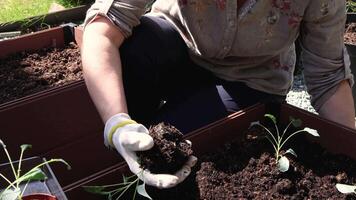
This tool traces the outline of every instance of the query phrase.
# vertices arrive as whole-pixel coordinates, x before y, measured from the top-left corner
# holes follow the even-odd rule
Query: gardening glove
[[[196,164],[197,160],[196,156],[191,156],[183,167],[173,175],[169,174],[152,174],[149,170],[141,168],[138,162],[138,158],[135,151],[143,151],[148,150],[154,146],[153,138],[149,134],[148,129],[143,125],[138,123],[131,119],[129,115],[124,113],[120,113],[113,116],[107,121],[105,125],[104,136],[105,145],[112,148],[116,148],[116,149],[126,161],[132,173],[136,174],[145,184],[153,186],[159,188],[170,188],[175,186],[184,180],[191,172],[191,168]],[[192,142],[186,141],[190,144]]]

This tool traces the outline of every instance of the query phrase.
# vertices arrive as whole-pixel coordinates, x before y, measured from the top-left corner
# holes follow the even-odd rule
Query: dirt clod
[[[150,134],[153,138],[155,144],[153,148],[147,151],[137,152],[142,168],[148,169],[153,173],[163,173],[174,174],[177,170],[181,169],[188,159],[193,152],[190,145],[183,138],[183,134],[177,129],[173,126],[168,124],[160,123],[158,125],[152,126],[149,130]]]

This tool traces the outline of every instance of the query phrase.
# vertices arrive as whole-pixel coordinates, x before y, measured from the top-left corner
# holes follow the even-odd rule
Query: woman
[[[261,101],[283,101],[292,83],[295,60],[294,41],[300,34],[305,79],[312,98],[312,104],[321,116],[354,129],[354,118],[355,114],[351,89],[353,79],[343,42],[343,35],[345,20],[345,0],[269,0],[263,1],[249,0],[159,0],[154,3],[150,12],[143,17],[150,0],[98,0],[87,13],[82,49],[82,57],[86,84],[93,100],[105,124],[104,136],[106,145],[116,148],[127,162],[131,170],[137,174],[141,171],[134,151],[150,149],[153,145],[152,139],[144,125],[164,120],[187,132],[223,117],[232,112]],[[141,177],[147,184],[163,188],[172,187],[184,180],[190,174],[190,168],[195,164],[196,158],[192,157],[183,168],[174,175],[160,174],[151,174],[147,169]],[[134,122],[131,117],[143,123]]]

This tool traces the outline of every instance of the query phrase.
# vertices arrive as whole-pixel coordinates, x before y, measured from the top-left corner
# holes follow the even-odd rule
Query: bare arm
[[[81,51],[84,75],[87,87],[96,107],[104,122],[108,120],[112,115],[123,112],[127,114],[127,109],[122,79],[121,61],[118,49],[125,37],[122,34],[108,19],[99,16],[98,18],[86,26],[83,37],[83,41]]]
[[[320,109],[319,112],[320,115],[326,118],[351,128],[355,129],[355,111],[353,99],[351,89],[347,81],[342,81],[344,82],[341,82],[337,90],[324,104]]]

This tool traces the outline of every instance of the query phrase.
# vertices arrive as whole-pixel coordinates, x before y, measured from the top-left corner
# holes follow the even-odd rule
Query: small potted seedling
[[[287,157],[284,155],[289,154],[290,154],[296,157],[297,157],[297,155],[294,150],[290,148],[287,150],[283,152],[281,151],[284,146],[289,139],[296,135],[300,133],[306,132],[313,136],[318,137],[320,136],[316,130],[306,127],[304,129],[298,130],[290,134],[287,134],[288,129],[292,124],[294,127],[298,127],[301,125],[301,121],[297,119],[291,119],[289,123],[281,134],[277,125],[276,119],[273,115],[269,114],[265,114],[264,116],[272,121],[274,125],[275,129],[275,133],[262,124],[258,121],[256,122],[252,122],[250,126],[252,126],[256,125],[261,127],[267,132],[266,137],[273,147],[275,152],[275,155],[276,163],[280,172],[284,172],[288,171],[289,167],[289,161]]]
[[[58,199],[54,196],[49,194],[39,193],[24,195],[27,187],[32,181],[42,181],[47,178],[46,174],[41,170],[42,167],[48,164],[55,162],[60,162],[66,164],[69,170],[70,168],[68,163],[62,159],[51,159],[47,161],[44,161],[22,174],[23,155],[25,150],[32,147],[28,144],[24,144],[20,146],[21,150],[20,157],[18,163],[13,161],[6,147],[6,146],[2,140],[0,140],[0,144],[4,150],[9,162],[14,178],[11,182],[10,178],[5,176],[4,174],[0,173],[1,178],[8,183],[8,186],[0,191],[0,200],[35,200],[33,199],[40,200],[54,200]],[[18,165],[15,166],[15,162]]]
[[[176,128],[170,124],[160,123],[149,128],[149,133],[152,137],[154,142],[154,147],[147,151],[136,152],[142,169],[144,170],[148,170],[153,173],[158,173],[160,174],[165,173],[172,174],[179,170],[188,160],[190,156],[192,156],[193,152],[191,148],[191,143],[183,138],[183,134]],[[108,199],[113,199],[114,196],[118,196],[114,199],[120,199],[127,190],[135,185],[135,189],[132,200],[136,198],[136,193],[148,199],[152,199],[146,191],[144,182],[140,184],[141,181],[136,174],[130,177],[124,177],[122,183],[102,186],[84,186],[85,190],[89,192],[108,196]]]

